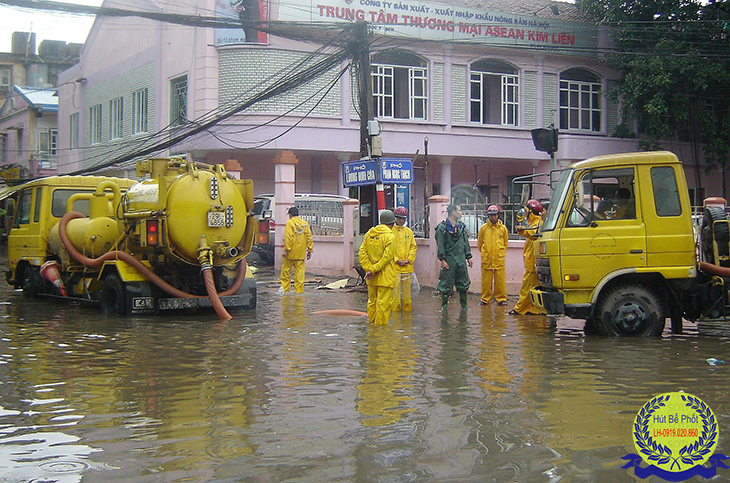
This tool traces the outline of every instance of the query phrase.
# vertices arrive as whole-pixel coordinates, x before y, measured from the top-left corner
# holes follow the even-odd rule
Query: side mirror
[[[262,213],[262,218],[264,219],[268,219],[272,218],[273,213],[272,210],[263,210]]]

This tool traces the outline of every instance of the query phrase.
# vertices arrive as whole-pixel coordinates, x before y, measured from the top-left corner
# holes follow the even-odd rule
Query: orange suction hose
[[[212,271],[210,268],[203,270],[203,275],[207,292],[212,305],[219,317],[224,320],[228,320],[232,319],[231,315],[227,311],[223,305],[216,291],[215,284],[213,278]]]
[[[730,277],[730,267],[724,267],[708,263],[709,262],[700,262],[700,270],[704,272],[709,274],[714,275],[725,277]]]
[[[349,316],[362,316],[366,317],[367,313],[359,311],[354,310],[340,309],[331,309],[329,310],[314,311],[313,314],[320,315],[329,315],[336,316],[340,315]]]
[[[145,276],[159,288],[170,295],[180,298],[192,298],[203,297],[184,292],[172,286],[152,271],[138,259],[125,252],[117,250],[106,253],[95,259],[90,259],[78,251],[69,240],[66,227],[71,219],[83,218],[86,216],[78,212],[68,212],[62,218],[59,224],[59,235],[62,242],[71,257],[85,266],[95,268],[100,266],[107,260],[119,259],[131,265]],[[220,294],[216,293],[211,271],[209,270],[204,271],[204,277],[209,296],[211,292],[208,277],[212,286],[212,292],[217,300],[217,304],[223,307],[219,297],[230,295],[237,292],[245,279],[246,267],[245,258],[239,266],[239,272],[236,279],[231,287]],[[216,301],[211,297],[211,302],[219,316],[223,318],[216,307]],[[229,321],[231,316],[223,309]]]

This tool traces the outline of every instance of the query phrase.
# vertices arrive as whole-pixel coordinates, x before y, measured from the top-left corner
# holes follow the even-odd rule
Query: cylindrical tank
[[[67,227],[68,236],[74,247],[89,258],[96,258],[111,250],[115,241],[119,236],[118,225],[116,221],[107,217],[99,217],[95,218],[81,218],[70,220]],[[62,253],[62,245],[59,234],[59,224],[55,224],[52,228],[49,234],[49,246],[54,252],[58,254]]]
[[[193,172],[186,172],[172,179],[167,178],[169,185],[163,190],[166,195],[166,200],[158,200],[160,191],[157,179],[148,179],[133,186],[127,191],[124,206],[125,214],[150,210],[154,211],[162,208],[166,220],[164,225],[170,250],[190,263],[197,263],[201,235],[205,235],[208,246],[221,245],[237,246],[243,237],[248,215],[245,202],[241,193],[231,180],[224,176],[218,176],[215,172],[204,170],[197,170]],[[222,264],[230,260],[221,260]]]

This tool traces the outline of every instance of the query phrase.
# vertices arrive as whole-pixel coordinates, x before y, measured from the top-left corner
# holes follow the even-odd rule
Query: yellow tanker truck
[[[256,224],[250,213],[253,207],[253,184],[251,180],[239,180],[229,177],[222,165],[209,165],[175,157],[150,159],[138,163],[136,176],[143,181],[95,176],[56,176],[32,181],[18,188],[9,204],[8,265],[6,277],[9,284],[20,287],[28,297],[47,295],[98,302],[103,312],[119,316],[170,309],[213,307],[221,318],[231,318],[225,307],[256,307],[256,284],[245,260],[254,241]]]

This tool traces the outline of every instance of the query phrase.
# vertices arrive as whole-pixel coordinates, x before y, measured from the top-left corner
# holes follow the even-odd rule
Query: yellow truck
[[[250,252],[256,232],[256,223],[250,213],[253,209],[253,185],[251,181],[229,178],[222,165],[211,165],[189,161],[185,158],[157,158],[138,162],[136,175],[142,181],[96,176],[57,176],[35,180],[17,188],[9,204],[8,265],[6,282],[22,289],[27,297],[49,295],[99,303],[103,312],[120,316],[170,309],[213,307],[222,318],[230,318],[227,307],[256,307],[256,283],[244,257]]]
[[[531,291],[532,301],[549,314],[564,314],[572,318],[586,320],[586,331],[611,336],[656,336],[663,332],[666,318],[670,318],[673,332],[682,332],[682,320],[717,319],[730,315],[730,298],[725,284],[730,282],[729,232],[724,207],[705,204],[700,227],[695,225],[683,167],[675,155],[669,152],[640,152],[596,157],[576,163],[563,170],[552,196],[536,247],[536,268],[540,285]]]

